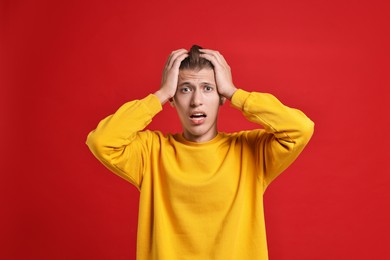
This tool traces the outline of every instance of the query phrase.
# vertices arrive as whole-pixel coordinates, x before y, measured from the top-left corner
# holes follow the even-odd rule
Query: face
[[[178,114],[182,125],[184,138],[190,141],[197,142],[205,142],[214,138],[217,134],[217,119],[220,102],[220,98],[217,89],[213,69],[203,69],[199,71],[184,69],[186,70],[180,70],[179,74],[177,90],[173,100],[173,104],[176,108]]]

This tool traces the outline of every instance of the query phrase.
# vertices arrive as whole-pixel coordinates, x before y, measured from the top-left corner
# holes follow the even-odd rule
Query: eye
[[[205,87],[204,85],[204,89],[206,92],[210,92],[213,91],[214,88],[212,86],[206,85]]]
[[[191,91],[192,90],[188,87],[181,87],[180,90],[181,93],[187,93]]]

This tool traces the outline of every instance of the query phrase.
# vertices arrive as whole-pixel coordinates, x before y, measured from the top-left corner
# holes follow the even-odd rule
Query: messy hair
[[[206,68],[211,69],[215,68],[214,67],[210,61],[206,59],[199,56],[202,53],[198,50],[203,48],[197,45],[193,45],[190,50],[188,54],[190,55],[182,61],[179,69],[181,70],[183,69],[200,70]]]

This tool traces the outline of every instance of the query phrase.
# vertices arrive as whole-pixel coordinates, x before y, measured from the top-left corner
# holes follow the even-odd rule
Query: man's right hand
[[[165,65],[163,72],[160,90],[154,93],[159,99],[162,105],[168,100],[174,96],[176,92],[178,80],[179,72],[179,68],[181,63],[188,55],[188,51],[184,49],[180,49],[172,52],[169,57]]]

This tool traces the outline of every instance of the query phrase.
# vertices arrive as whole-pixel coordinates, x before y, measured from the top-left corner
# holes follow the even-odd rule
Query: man
[[[137,245],[137,260],[149,259],[206,259],[237,260],[268,259],[263,207],[263,194],[269,184],[294,161],[312,136],[314,124],[301,111],[284,106],[273,95],[260,93],[250,93],[236,88],[233,83],[230,68],[224,58],[219,52],[201,48],[195,45],[189,51],[182,49],[172,52],[165,66],[160,89],[141,100],[137,100],[126,103],[115,113],[101,121],[96,129],[89,134],[87,143],[94,155],[113,172],[135,185],[140,191],[139,219]],[[243,112],[244,116],[249,120],[262,125],[265,129],[227,133],[217,132],[217,120],[219,107],[227,99],[231,100],[232,105]],[[172,135],[144,129],[159,112],[168,100],[176,109],[182,126],[182,133]]]

